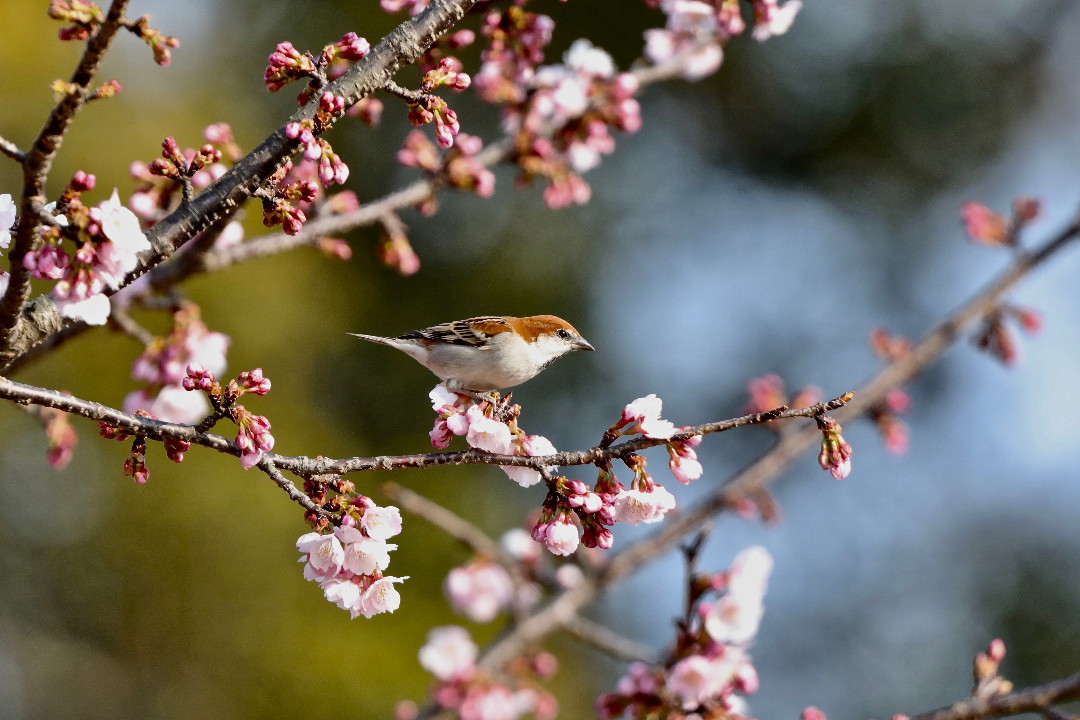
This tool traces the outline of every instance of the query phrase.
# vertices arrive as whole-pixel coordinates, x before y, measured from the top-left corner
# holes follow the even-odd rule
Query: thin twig
[[[113,307],[108,320],[109,324],[140,343],[145,346],[150,344],[155,338],[154,334],[139,324],[125,311],[116,307]]]
[[[21,164],[25,163],[26,157],[26,153],[18,148],[14,143],[1,136],[0,137],[0,152]]]
[[[402,487],[395,483],[385,483],[382,487],[384,493],[403,509],[422,518],[475,552],[484,554],[498,561],[505,566],[516,564],[513,559],[505,555],[498,543],[477,526],[453,512],[416,492]]]
[[[567,622],[564,628],[569,634],[581,641],[588,644],[613,658],[630,662],[636,661],[648,664],[653,664],[659,661],[659,657],[655,650],[646,645],[622,636],[605,626],[578,615],[573,615]]]
[[[975,720],[979,718],[1004,717],[1030,712],[1041,712],[1056,704],[1080,699],[1080,672],[1066,678],[1042,685],[985,698],[970,698],[933,711],[913,716],[909,720]]]
[[[329,519],[334,515],[320,506],[302,492],[275,467],[271,459],[264,456],[256,466],[265,473],[294,501],[310,512]]]

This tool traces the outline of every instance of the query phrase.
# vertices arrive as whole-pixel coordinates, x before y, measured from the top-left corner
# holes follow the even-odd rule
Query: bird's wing
[[[484,345],[491,336],[512,330],[506,318],[485,316],[450,322],[441,324],[418,330],[414,330],[397,337],[404,340],[423,340],[476,347]]]

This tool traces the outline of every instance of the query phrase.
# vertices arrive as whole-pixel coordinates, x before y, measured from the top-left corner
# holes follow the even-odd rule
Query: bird
[[[385,337],[354,333],[347,333],[364,340],[393,347],[407,354],[445,382],[450,390],[482,393],[514,387],[534,377],[559,357],[571,351],[593,351],[594,347],[567,321],[552,315],[538,315],[527,317],[497,316],[482,316],[443,323],[394,337]]]

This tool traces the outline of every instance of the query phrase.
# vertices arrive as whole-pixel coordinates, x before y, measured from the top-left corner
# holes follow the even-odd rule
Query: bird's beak
[[[595,349],[592,345],[583,338],[579,337],[574,341],[573,345],[573,349],[575,350],[594,351]]]

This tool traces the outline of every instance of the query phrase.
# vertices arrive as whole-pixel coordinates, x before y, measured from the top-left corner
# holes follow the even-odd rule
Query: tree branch
[[[1055,704],[1080,699],[1080,672],[1069,677],[1042,685],[984,698],[970,698],[933,711],[913,716],[909,720],[974,720],[979,718],[1004,717],[1030,712],[1041,712],[1049,709]]]

